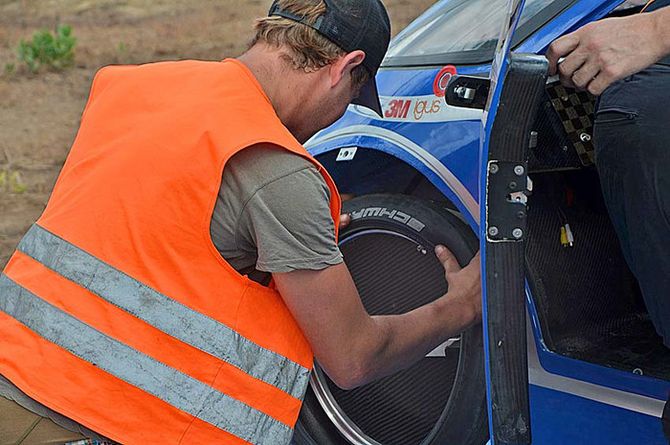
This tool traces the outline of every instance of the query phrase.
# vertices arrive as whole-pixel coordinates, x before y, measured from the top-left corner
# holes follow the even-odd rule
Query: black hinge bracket
[[[485,109],[489,94],[491,83],[490,79],[487,78],[464,76],[459,75],[452,78],[447,87],[445,98],[448,105],[460,107],[480,109]]]

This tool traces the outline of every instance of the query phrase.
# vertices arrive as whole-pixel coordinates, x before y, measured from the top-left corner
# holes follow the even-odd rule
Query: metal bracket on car
[[[448,84],[446,91],[446,101],[449,105],[469,108],[484,109],[488,99],[490,87],[490,80],[486,78],[462,76],[454,76]]]
[[[527,174],[528,169],[527,163],[509,162],[493,160],[488,163],[488,186],[486,214],[486,220],[487,240],[491,242],[515,242],[524,240],[527,232],[527,200],[532,188],[532,183]]]
[[[340,150],[337,157],[336,162],[341,162],[350,161],[354,159],[356,155],[358,148],[359,147],[345,147],[341,149]]]

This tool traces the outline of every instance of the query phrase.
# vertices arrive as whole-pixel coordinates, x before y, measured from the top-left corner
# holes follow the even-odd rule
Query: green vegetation
[[[18,171],[6,170],[0,170],[0,192],[6,191],[7,192],[17,194],[21,194],[27,191],[27,187]]]
[[[129,57],[129,45],[124,41],[118,43],[117,48],[116,46],[115,62],[119,64],[124,64],[128,63]]]
[[[16,67],[14,63],[6,63],[4,69],[4,71],[5,75],[9,76],[13,75],[16,69]]]
[[[72,28],[67,25],[59,25],[56,30],[55,34],[47,30],[42,30],[35,33],[31,41],[21,41],[18,48],[18,54],[19,60],[26,64],[32,73],[36,73],[43,67],[59,70],[72,66],[74,59],[74,51],[76,44],[76,39],[72,35]]]

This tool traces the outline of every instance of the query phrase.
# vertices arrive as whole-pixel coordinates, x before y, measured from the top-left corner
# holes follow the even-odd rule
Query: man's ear
[[[357,50],[343,56],[333,63],[330,68],[330,73],[331,87],[335,87],[344,79],[351,74],[351,72],[363,62],[366,56],[365,52],[361,50]]]

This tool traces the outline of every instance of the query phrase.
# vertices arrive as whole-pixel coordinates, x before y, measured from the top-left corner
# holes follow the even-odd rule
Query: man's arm
[[[434,302],[403,315],[385,316],[369,316],[363,306],[354,283],[346,265],[342,264],[319,271],[301,271],[273,274],[274,279],[280,293],[308,339],[319,363],[333,381],[342,388],[351,389],[410,366],[441,344],[479,321],[481,316],[481,291],[479,254],[462,270],[453,256],[446,248],[437,247],[436,254],[444,266],[449,287],[448,293]]]
[[[234,258],[253,250],[257,255],[256,268],[260,271],[271,273],[279,290],[312,346],[318,360],[337,384],[344,387],[353,387],[411,365],[441,344],[479,319],[481,310],[479,259],[462,271],[449,251],[440,251],[438,257],[445,266],[450,287],[447,295],[434,303],[400,316],[372,317],[367,314],[337,245],[333,220],[330,214],[329,191],[324,179],[310,161],[272,146],[258,146],[246,149],[231,160],[224,177],[220,200],[222,235],[218,238],[231,244],[226,252]],[[345,215],[340,222],[345,226],[351,219]]]
[[[587,90],[594,95],[599,95],[613,83],[648,67],[670,53],[670,7],[666,7],[650,13],[639,14],[623,18],[612,18],[588,24],[577,31],[555,41],[550,47],[547,53],[551,75],[559,74],[564,85]],[[561,57],[565,57],[564,61],[559,64]]]

